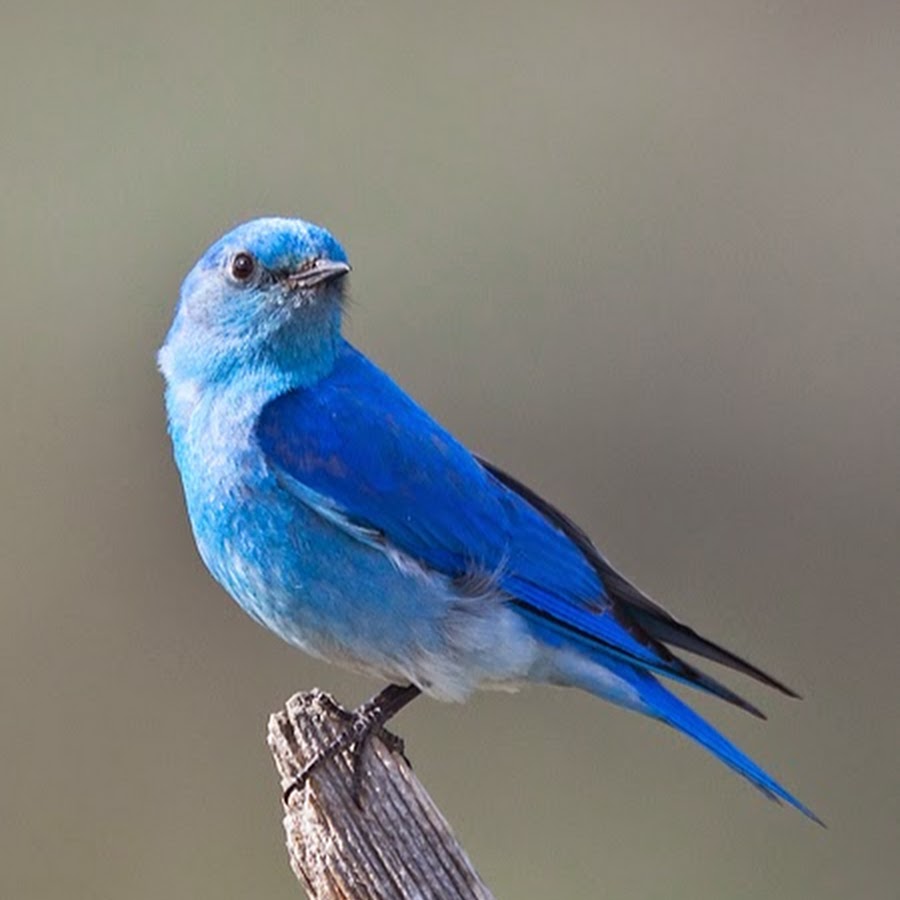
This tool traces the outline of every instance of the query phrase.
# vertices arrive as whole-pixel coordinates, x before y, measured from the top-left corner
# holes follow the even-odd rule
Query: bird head
[[[343,248],[325,228],[298,219],[264,218],[244,223],[221,238],[205,252],[183,282],[175,319],[159,358],[162,373],[170,380],[174,376],[211,379],[225,377],[230,371],[264,362],[285,367],[323,362],[317,357],[332,352],[340,333],[341,310],[349,264]]]

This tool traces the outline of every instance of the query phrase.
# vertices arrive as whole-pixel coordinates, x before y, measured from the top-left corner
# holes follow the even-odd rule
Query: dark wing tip
[[[643,607],[632,606],[630,612],[636,618],[647,633],[659,640],[737,671],[791,698],[801,699],[801,695],[782,682],[741,657],[710,640],[699,635],[692,629],[666,614],[660,615]]]
[[[678,620],[637,588],[607,562],[584,531],[563,513],[523,483],[491,463],[479,457],[478,461],[498,482],[519,495],[576,545],[593,567],[605,588],[614,610],[636,636],[642,636],[665,651],[665,645],[669,644],[737,671],[791,698],[800,699],[800,695],[785,684],[736,654],[701,636]],[[766,718],[758,709],[708,677],[682,662],[686,670],[697,676],[691,680],[708,689],[760,718]],[[669,651],[666,657],[673,662],[676,658]]]

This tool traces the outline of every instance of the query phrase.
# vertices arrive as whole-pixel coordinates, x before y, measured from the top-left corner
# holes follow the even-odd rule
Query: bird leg
[[[362,759],[373,734],[382,740],[391,752],[398,752],[403,756],[404,749],[403,740],[384,729],[385,724],[405,706],[422,692],[417,686],[390,684],[377,695],[350,712],[328,699],[327,704],[332,711],[347,723],[347,728],[308,762],[283,792],[283,802],[287,804],[292,794],[304,787],[312,774],[324,763],[352,747],[353,751],[353,795],[357,805],[361,807],[362,777],[363,772]]]

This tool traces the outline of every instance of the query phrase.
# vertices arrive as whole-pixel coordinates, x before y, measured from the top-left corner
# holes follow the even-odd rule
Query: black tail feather
[[[630,614],[649,635],[662,643],[672,645],[742,673],[788,696],[799,699],[800,695],[786,685],[736,654],[697,634],[693,629],[677,620],[663,608],[644,594],[613,568],[601,557],[603,583],[614,599],[626,606]]]
[[[478,460],[497,480],[521,496],[576,545],[595,569],[619,615],[631,623],[650,640],[659,645],[672,645],[746,675],[792,698],[800,698],[799,694],[738,655],[703,637],[676,619],[662,607],[642,592],[610,565],[583,530],[562,512],[514,477],[483,459]],[[682,678],[764,719],[759,710],[710,677],[679,660],[683,669]],[[678,659],[669,654],[671,660]]]

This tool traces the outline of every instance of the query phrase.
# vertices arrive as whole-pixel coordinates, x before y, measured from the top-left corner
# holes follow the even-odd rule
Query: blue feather
[[[761,717],[759,711],[728,688],[679,659],[612,602],[601,577],[581,548],[527,499],[502,482],[380,370],[348,344],[343,343],[332,372],[312,389],[298,389],[275,398],[262,409],[256,436],[265,455],[300,500],[317,505],[324,516],[341,519],[347,530],[381,535],[385,541],[435,571],[454,579],[477,573],[494,577],[498,588],[523,609],[529,622],[547,621],[566,638],[713,693]]]
[[[311,389],[294,390],[265,405],[257,426],[257,438],[270,463],[294,483],[325,497],[350,523],[379,533],[394,546],[438,572],[456,579],[474,571],[493,574],[499,586],[510,596],[566,626],[652,667],[666,663],[654,647],[631,634],[613,615],[601,581],[578,548],[525,501],[496,480],[461,444],[356,350],[345,344],[332,373]]]
[[[166,380],[166,401],[172,440],[198,549],[211,572],[255,619],[310,653],[450,699],[462,699],[479,686],[514,686],[527,681],[573,685],[661,720],[690,736],[769,795],[813,814],[669,691],[655,677],[662,676],[702,689],[761,716],[757,708],[674,654],[672,646],[732,668],[789,694],[789,688],[677,620],[614,570],[577,525],[517,479],[473,455],[382,372],[340,337],[347,255],[327,230],[300,220],[263,218],[238,227],[208,249],[185,280],[175,318],[158,359]]]

